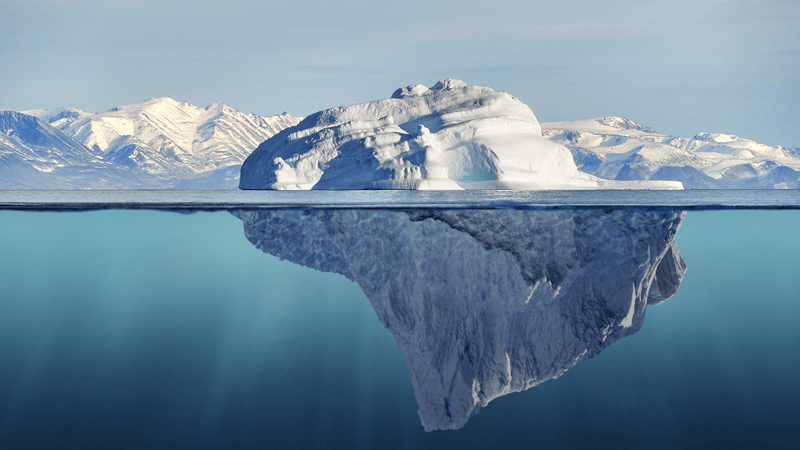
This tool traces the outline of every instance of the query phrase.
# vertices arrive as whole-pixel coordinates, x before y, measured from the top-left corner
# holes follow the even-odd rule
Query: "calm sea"
[[[167,190],[163,190],[0,191],[0,209],[39,209],[130,208],[180,209],[283,208],[311,207],[324,208],[497,208],[540,209],[566,207],[649,206],[677,207],[688,210],[774,208],[800,208],[800,190],[687,190],[665,191],[650,190],[536,191],[488,190],[444,191],[380,190],[344,191],[329,190],[309,191],[231,190]]]
[[[151,208],[300,207],[486,208],[598,206],[678,206],[689,211],[675,238],[689,269],[676,296],[659,305],[649,306],[641,331],[614,343],[592,359],[581,361],[561,377],[525,391],[496,398],[460,430],[424,432],[409,373],[392,334],[384,328],[359,285],[338,274],[319,272],[259,251],[244,236],[242,221],[225,210],[187,214],[153,210],[39,211],[2,210],[0,219],[0,449],[285,448],[421,449],[432,448],[793,448],[800,438],[800,245],[798,191],[738,191],[695,196],[682,193],[611,193],[607,195],[474,193],[466,200],[446,194],[327,193],[312,201],[299,194],[258,198],[258,193],[208,195],[189,198],[149,192],[114,195],[1,193],[1,207],[13,209],[131,207]],[[701,210],[738,207],[767,209]]]

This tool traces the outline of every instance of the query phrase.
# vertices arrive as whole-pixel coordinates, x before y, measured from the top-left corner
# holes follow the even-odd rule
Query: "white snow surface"
[[[38,117],[10,110],[0,110],[0,189],[68,189],[75,185],[86,186],[85,178],[96,178],[95,186],[100,187],[105,184],[103,176],[113,176],[113,166],[59,130]],[[135,181],[129,177],[126,181]]]
[[[664,135],[631,120],[615,117],[539,124],[529,108],[507,93],[446,79],[430,89],[420,84],[398,89],[391,99],[325,110],[312,116],[296,128],[272,137],[302,120],[287,114],[269,117],[241,113],[219,102],[203,108],[168,98],[157,98],[95,114],[73,108],[18,112],[1,110],[3,129],[0,133],[0,187],[5,189],[166,188],[213,189],[345,189],[383,188],[438,189],[502,188],[524,189],[659,188],[678,187],[708,189],[800,189],[800,148],[766,145],[732,135],[700,133],[691,138]],[[257,146],[245,167],[245,180],[240,182],[240,165]],[[17,114],[37,118],[39,122],[24,119]]]
[[[286,114],[269,117],[241,113],[220,102],[215,103],[204,108],[165,97],[150,99],[142,103],[119,107],[71,122],[64,131],[89,148],[104,155],[113,155],[125,152],[133,145],[140,156],[139,166],[149,173],[202,173],[241,163],[261,142],[283,129],[298,123],[299,119]]]
[[[464,81],[448,79],[439,82],[429,89],[421,84],[399,89],[388,99],[324,110],[308,117],[295,127],[285,130],[261,144],[242,165],[240,188],[289,190],[310,189],[424,189],[443,190],[466,189],[681,189],[680,182],[610,182],[579,171],[569,150],[563,146],[542,138],[540,125],[530,108],[512,95],[485,87],[468,85]]]
[[[24,112],[0,111],[0,121],[4,124],[0,133],[0,187],[10,189],[163,188],[237,189],[240,164],[261,142],[283,129],[297,124],[302,119],[286,114],[268,117],[242,113],[219,102],[204,108],[166,98],[154,98],[141,103],[119,107],[95,115],[75,108],[60,108],[52,110],[33,110]]]
[[[62,130],[76,120],[92,115],[91,113],[76,108],[70,107],[65,108],[63,107],[50,110],[42,109],[36,110],[22,111],[22,113],[35,116],[47,122],[51,125]]]
[[[551,141],[569,147],[579,167],[583,170],[606,179],[649,179],[660,176],[673,176],[677,173],[687,178],[669,178],[683,180],[685,187],[712,188],[772,188],[783,181],[795,181],[800,188],[800,173],[793,173],[800,170],[800,149],[780,146],[770,146],[732,135],[700,133],[692,138],[688,138],[665,135],[625,118],[615,117],[607,117],[597,119],[542,123],[543,136]],[[781,168],[774,177],[765,177],[777,168]],[[682,169],[676,170],[658,172],[663,168]]]
[[[285,210],[237,211],[233,213],[243,220],[246,238],[262,251],[317,270],[338,273],[359,284],[384,326],[394,335],[410,374],[422,423],[426,430],[459,429],[494,398],[529,388],[564,374],[579,361],[593,357],[617,340],[637,332],[643,324],[646,306],[660,303],[676,294],[687,270],[674,238],[686,214],[679,211],[638,209],[533,211],[505,210],[441,210],[430,211],[338,210]]]

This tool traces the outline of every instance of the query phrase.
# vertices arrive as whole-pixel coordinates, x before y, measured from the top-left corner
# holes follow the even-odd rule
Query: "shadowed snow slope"
[[[295,127],[284,130],[261,144],[242,165],[240,188],[249,189],[565,189],[661,188],[681,189],[680,182],[609,182],[579,171],[566,147],[542,138],[540,125],[529,107],[508,93],[495,91],[487,87],[472,86],[458,80],[444,80],[429,89],[421,84],[399,89],[388,99],[324,110],[308,117]]]
[[[579,361],[591,358],[618,339],[636,333],[643,324],[646,306],[661,303],[676,293],[687,270],[674,239],[685,213],[672,210],[567,210],[547,211],[483,210],[386,211],[384,210],[271,210],[234,212],[244,223],[246,238],[262,251],[317,270],[342,274],[360,285],[384,326],[394,335],[410,373],[423,426],[428,430],[463,428],[469,418],[496,397],[524,390],[561,375]]]
[[[131,171],[120,170],[73,139],[41,118],[18,112],[7,110],[0,110],[0,189],[52,189],[97,188],[144,184],[149,182]]]

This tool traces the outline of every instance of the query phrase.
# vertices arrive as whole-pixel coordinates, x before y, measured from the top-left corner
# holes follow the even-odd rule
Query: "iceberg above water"
[[[241,169],[240,188],[291,190],[318,189],[417,189],[440,190],[481,189],[682,189],[682,183],[673,181],[610,181],[579,171],[569,150],[562,145],[543,138],[540,125],[530,108],[512,95],[485,87],[468,85],[464,81],[448,79],[439,82],[430,89],[422,85],[414,85],[399,89],[388,99],[324,110],[310,116],[294,127],[284,130],[262,143],[245,161]]]
[[[686,213],[674,210],[647,209],[526,211],[518,210],[427,210],[405,211],[338,210],[240,210],[233,213],[243,221],[246,238],[262,251],[316,270],[338,273],[359,284],[385,327],[393,334],[409,370],[423,426],[427,430],[459,429],[494,398],[524,390],[562,375],[578,362],[595,356],[618,339],[636,333],[643,324],[646,306],[660,303],[676,294],[687,269],[674,239]]]

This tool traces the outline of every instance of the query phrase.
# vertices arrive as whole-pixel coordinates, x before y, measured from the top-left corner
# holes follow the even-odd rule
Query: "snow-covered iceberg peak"
[[[660,303],[675,294],[687,270],[674,239],[685,213],[672,210],[559,210],[555,211],[475,210],[392,211],[338,210],[246,210],[234,212],[244,223],[246,238],[262,251],[317,270],[342,274],[359,284],[384,326],[394,335],[411,376],[422,423],[426,430],[459,429],[494,398],[526,389],[563,374],[581,360],[591,358],[618,339],[636,333],[643,324],[646,306]]]
[[[388,99],[324,110],[310,116],[294,127],[279,133],[261,144],[242,165],[240,188],[245,189],[585,189],[604,188],[682,188],[678,182],[608,182],[579,171],[568,149],[542,137],[540,124],[530,108],[512,95],[485,87],[469,85],[461,80],[448,79],[438,82],[430,88],[417,84],[398,89]]]

